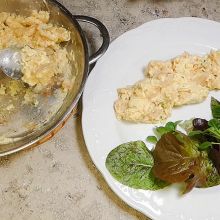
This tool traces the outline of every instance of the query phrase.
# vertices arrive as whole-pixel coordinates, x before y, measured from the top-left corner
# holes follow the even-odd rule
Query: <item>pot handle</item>
[[[109,46],[110,42],[110,38],[109,33],[107,29],[103,23],[102,23],[98,20],[94,18],[88,16],[78,15],[74,15],[74,18],[78,21],[85,22],[93,25],[98,28],[100,32],[103,39],[103,42],[100,48],[94,54],[89,57],[89,65],[93,64],[94,63],[105,53]]]

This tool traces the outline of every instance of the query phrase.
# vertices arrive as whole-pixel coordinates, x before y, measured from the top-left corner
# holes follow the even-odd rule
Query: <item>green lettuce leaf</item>
[[[187,134],[191,132],[192,130],[193,132],[193,122],[194,118],[191,119],[187,120],[186,120],[179,124],[179,126],[187,132]]]
[[[217,119],[212,119],[208,122],[209,128],[205,130],[206,134],[208,134],[208,135],[213,137],[217,139],[218,140],[220,140],[220,121]]]
[[[152,154],[147,148],[144,142],[140,141],[134,141],[136,142],[131,142],[123,144],[111,151],[107,157],[106,162],[106,167],[109,171],[113,177],[121,183],[130,187],[138,189],[155,190],[161,189],[168,185],[167,183],[155,177],[152,172],[152,168],[154,164],[154,160]]]
[[[213,117],[213,118],[218,119],[220,119],[220,102],[216,99],[213,97],[211,99],[211,109]]]
[[[205,184],[204,184],[199,187],[204,188],[215,186],[220,184],[220,176],[217,169],[215,165],[210,158],[210,153],[204,151],[202,152],[201,153],[202,158],[201,162],[201,166],[202,172],[204,172],[206,175],[206,180]]]
[[[148,136],[146,140],[151,143],[156,144],[158,140],[156,136]]]

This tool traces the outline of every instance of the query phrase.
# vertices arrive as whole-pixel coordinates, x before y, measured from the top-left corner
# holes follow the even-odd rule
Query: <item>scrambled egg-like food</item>
[[[114,105],[117,118],[120,119],[134,122],[151,123],[161,122],[168,118],[171,114],[173,107],[178,106],[202,102],[207,97],[210,90],[220,89],[220,51],[211,51],[210,54],[203,56],[195,56],[185,53],[173,59],[166,61],[151,61],[148,65],[145,72],[145,79],[136,83],[135,85],[124,88],[118,89],[118,99]]]
[[[68,42],[70,39],[70,32],[65,28],[54,25],[49,22],[50,17],[48,12],[44,11],[36,12],[38,11],[33,11],[29,17],[25,17],[14,14],[10,14],[5,12],[0,13],[0,50],[6,48],[15,47],[21,49],[22,69],[23,76],[21,81],[13,81],[2,79],[0,81],[0,96],[5,94],[14,97],[18,94],[24,93],[23,95],[24,99],[24,103],[28,103],[32,102],[36,104],[36,94],[45,95],[52,94],[56,89],[60,89],[66,94],[73,84],[74,77],[72,75],[72,67],[70,63],[69,56],[66,48],[60,45],[63,42]]]

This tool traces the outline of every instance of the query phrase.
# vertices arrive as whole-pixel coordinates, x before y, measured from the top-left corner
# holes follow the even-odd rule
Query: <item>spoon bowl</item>
[[[1,50],[0,53],[0,68],[3,72],[5,74],[9,77],[13,79],[17,80],[21,79],[22,75],[21,68],[21,54],[19,49],[15,48],[6,48],[8,49]]]

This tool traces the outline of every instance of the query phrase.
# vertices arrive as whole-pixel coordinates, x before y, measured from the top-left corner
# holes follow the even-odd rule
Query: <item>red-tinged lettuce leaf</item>
[[[201,154],[198,150],[196,143],[187,136],[179,132],[171,132],[162,136],[158,142],[153,152],[154,162],[153,172],[156,177],[170,183],[176,183],[185,182],[187,183],[186,192],[190,191],[193,187],[197,186],[201,186],[205,184],[206,177],[202,169],[201,170],[202,160]]]
[[[216,145],[212,147],[209,152],[209,157],[213,163],[217,170],[220,175],[220,145]]]
[[[196,175],[194,176],[193,176],[187,180],[186,181],[187,185],[186,183],[186,187],[184,191],[183,192],[183,193],[187,193],[191,191],[194,187],[199,186],[197,187],[201,187],[205,185],[206,179],[205,175]]]

